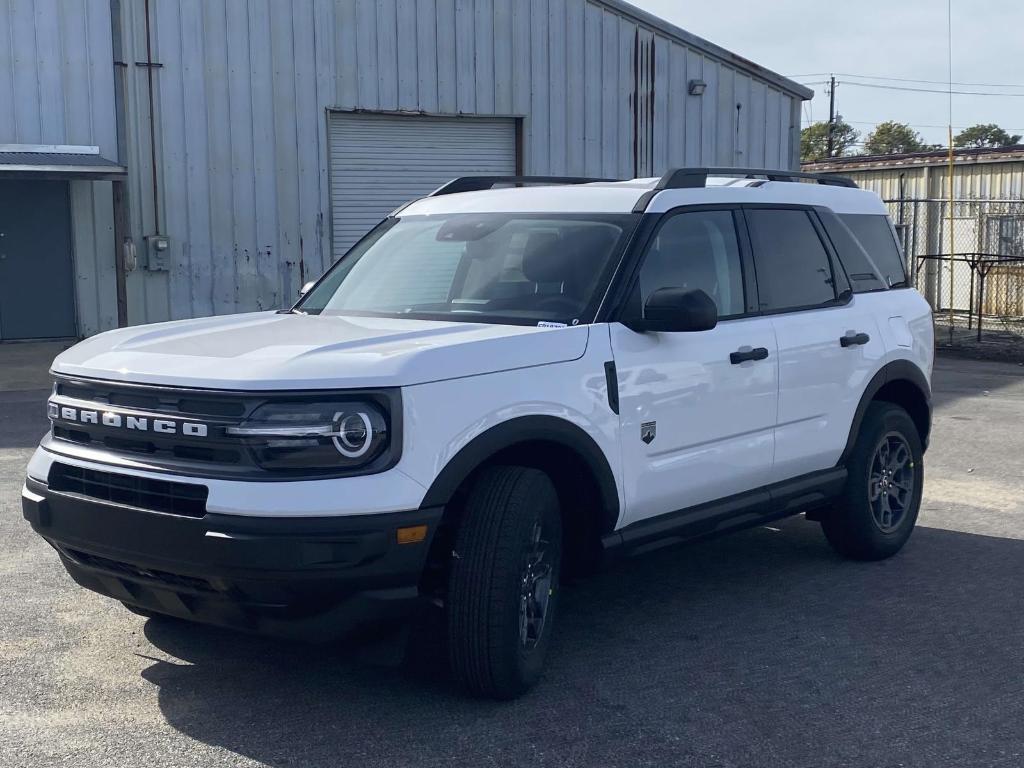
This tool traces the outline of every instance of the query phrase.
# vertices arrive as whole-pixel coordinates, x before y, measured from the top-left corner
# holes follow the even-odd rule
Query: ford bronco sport
[[[800,513],[820,523],[826,539],[842,556],[869,561],[894,555],[907,541],[919,512],[929,428],[933,330],[929,306],[910,286],[893,227],[879,198],[844,179],[781,171],[680,168],[661,178],[621,182],[541,178],[462,178],[398,210],[362,239],[288,310],[190,320],[116,330],[83,341],[54,360],[49,432],[30,461],[23,493],[23,515],[55,549],[74,580],[145,615],[165,615],[249,630],[327,640],[441,607],[453,673],[473,694],[508,699],[537,681],[557,617],[561,581],[613,552],[634,553],[658,542],[698,539]]]

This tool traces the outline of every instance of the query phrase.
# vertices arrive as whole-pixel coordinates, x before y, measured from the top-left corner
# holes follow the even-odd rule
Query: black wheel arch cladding
[[[907,360],[897,360],[884,365],[871,379],[865,389],[854,415],[846,445],[837,465],[845,465],[853,450],[867,410],[871,403],[877,401],[891,402],[904,408],[917,428],[923,450],[927,448],[931,422],[931,389],[923,371],[915,364]]]
[[[600,501],[601,528],[612,531],[619,517],[618,490],[612,470],[604,453],[592,437],[576,424],[555,416],[535,415],[514,418],[491,427],[470,441],[451,458],[432,483],[421,504],[421,508],[448,505],[462,485],[480,468],[486,465],[502,453],[519,445],[534,443],[552,444],[572,452],[580,459],[593,478]]]

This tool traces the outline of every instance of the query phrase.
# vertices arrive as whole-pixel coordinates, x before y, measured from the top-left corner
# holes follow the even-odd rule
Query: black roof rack
[[[467,176],[454,179],[431,193],[430,197],[465,192],[488,190],[500,185],[505,185],[518,187],[540,185],[573,185],[600,182],[614,182],[616,179],[577,177],[540,176]]]
[[[824,185],[857,188],[857,184],[850,178],[833,175],[784,170],[731,168],[681,168],[668,171],[660,180],[656,189],[704,188],[709,176],[720,176],[753,179],[761,178],[772,181],[794,182],[808,180]]]
[[[725,167],[695,167],[671,169],[660,178],[654,189],[642,196],[634,208],[634,213],[641,213],[645,211],[652,198],[659,192],[669,189],[684,189],[705,188],[709,176],[730,177],[789,182],[812,181],[823,185],[858,188],[856,183],[848,177],[788,170],[752,169]]]

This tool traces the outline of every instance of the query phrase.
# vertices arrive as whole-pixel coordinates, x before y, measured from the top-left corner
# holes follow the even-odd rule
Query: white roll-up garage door
[[[370,229],[403,203],[425,195],[455,177],[470,175],[514,175],[516,170],[516,120],[499,118],[399,116],[332,112],[329,118],[333,255],[336,260]]]

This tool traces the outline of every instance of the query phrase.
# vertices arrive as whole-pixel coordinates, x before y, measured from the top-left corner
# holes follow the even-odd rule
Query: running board
[[[807,510],[837,497],[841,494],[847,479],[846,467],[835,467],[714,501],[635,522],[601,538],[604,551],[610,555],[632,555],[670,543],[697,540],[759,525]]]

